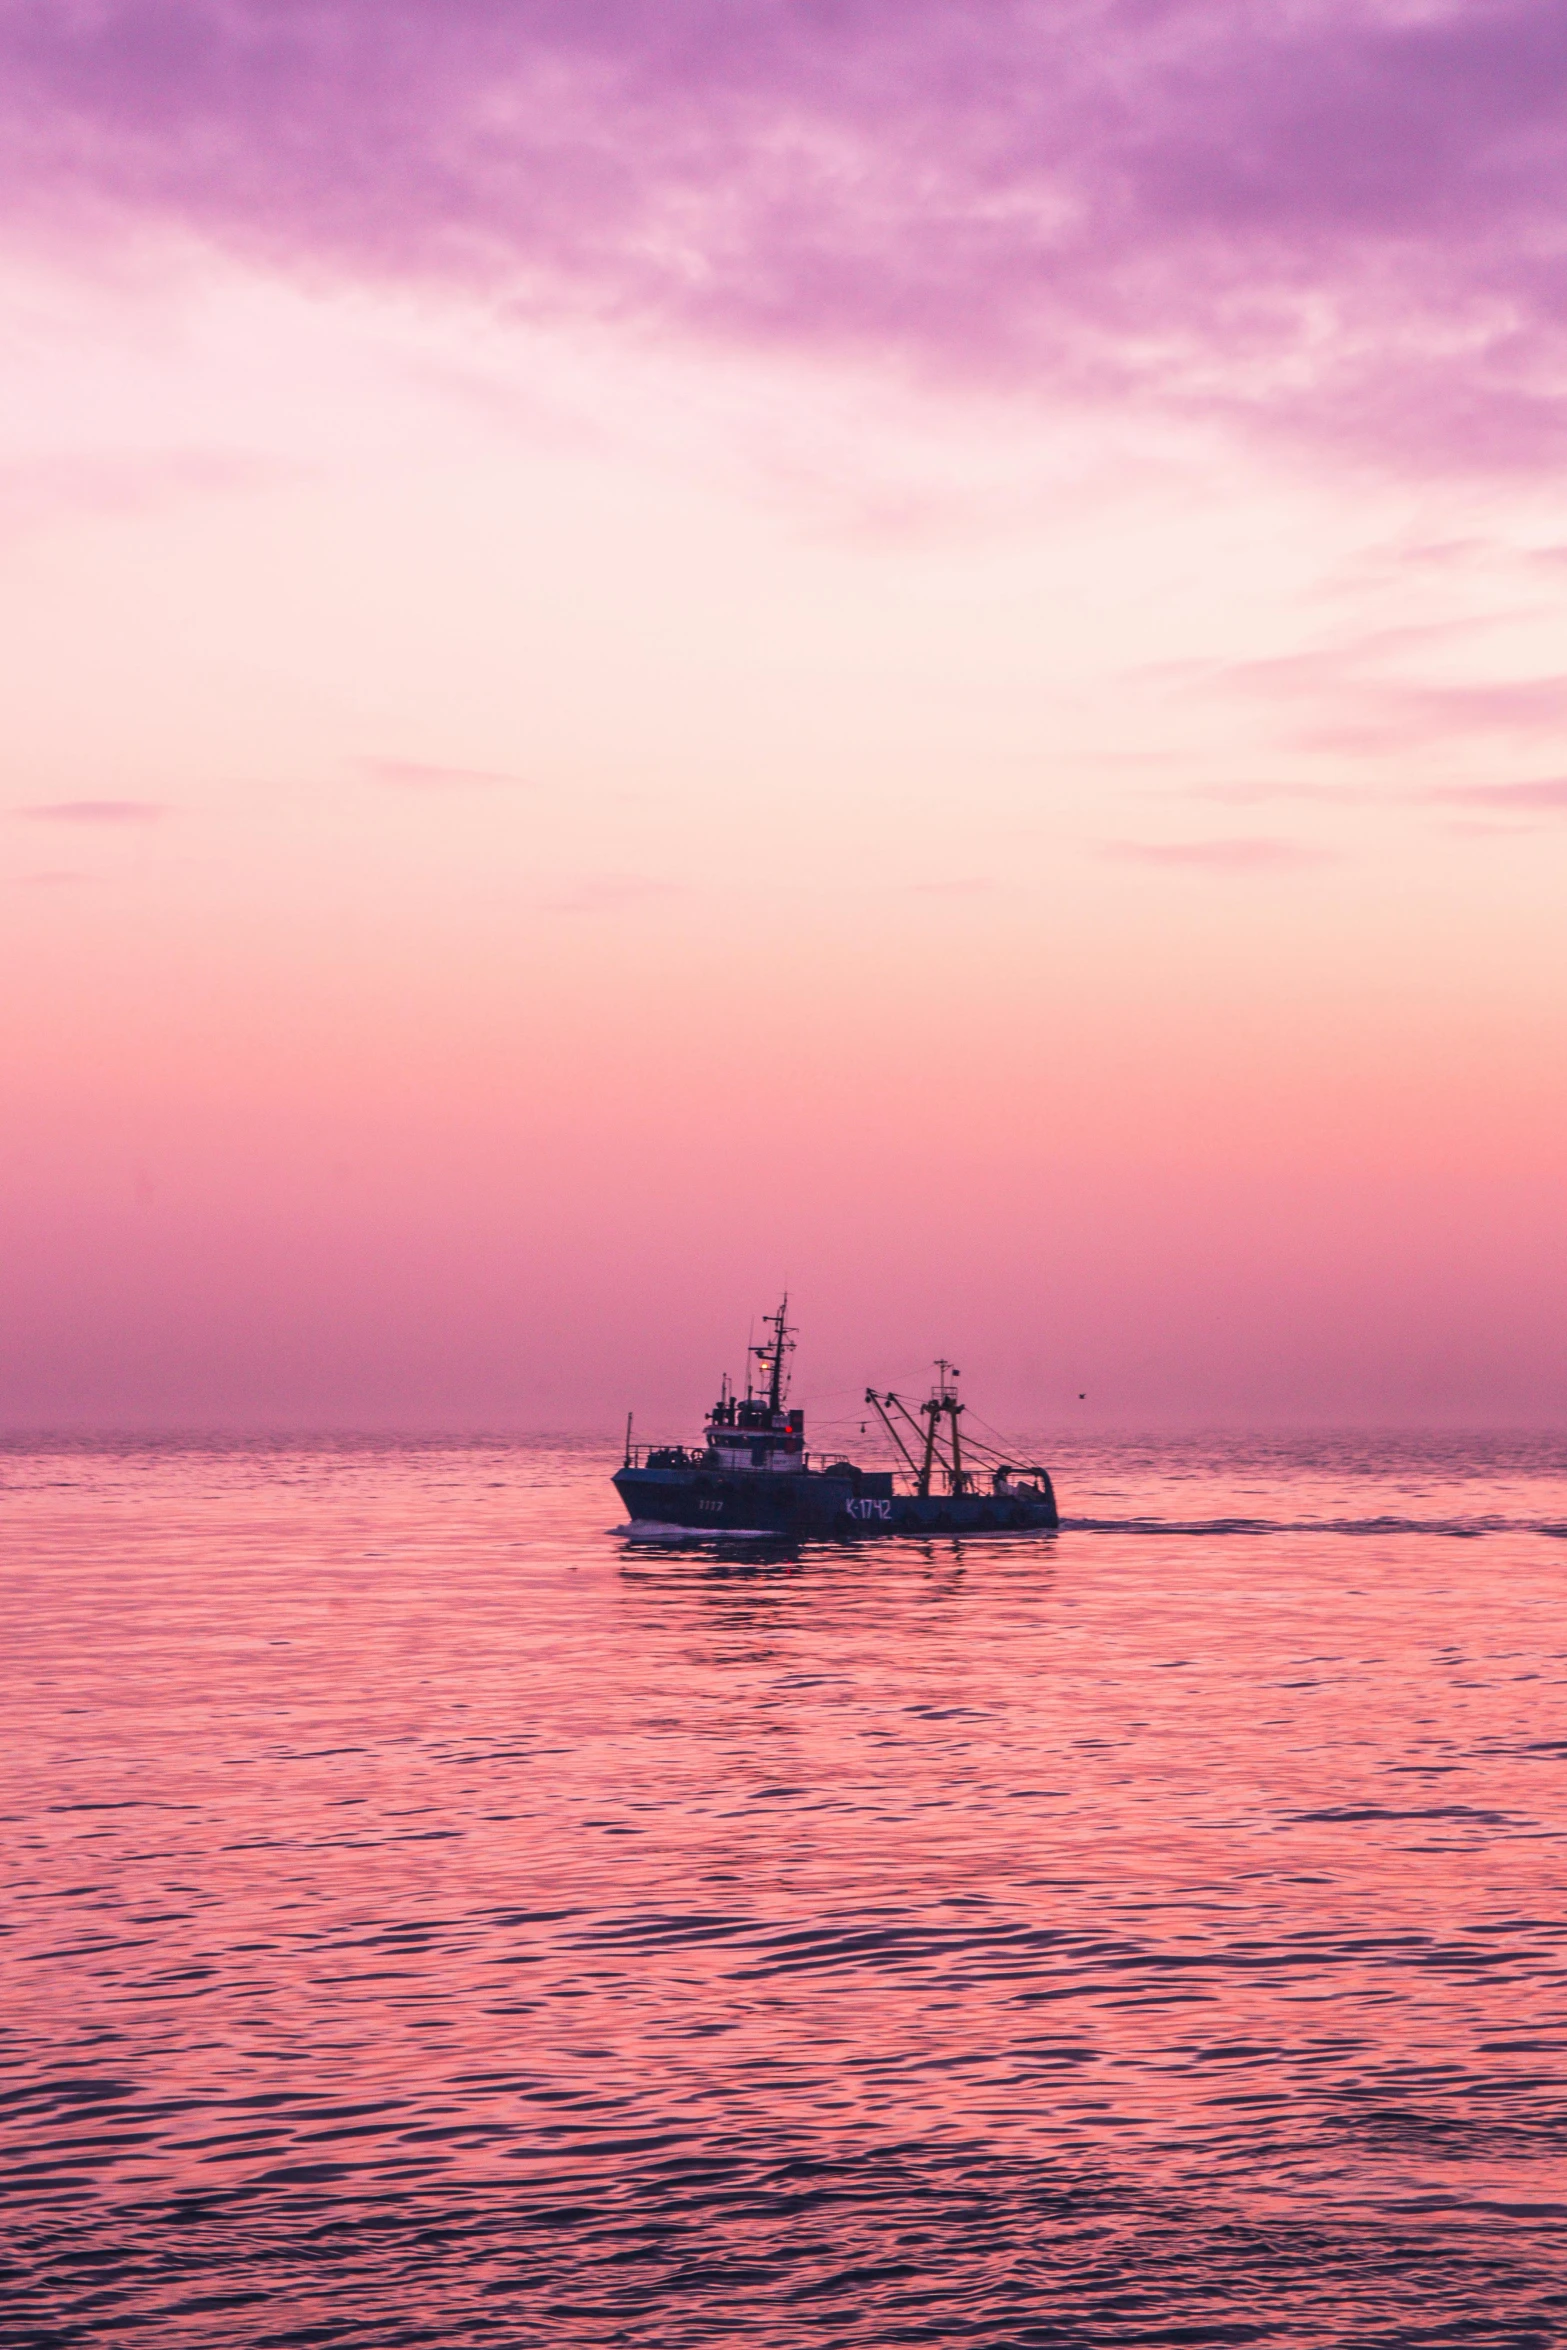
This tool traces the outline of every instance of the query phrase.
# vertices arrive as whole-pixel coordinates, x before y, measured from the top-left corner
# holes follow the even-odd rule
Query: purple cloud
[[[0,195],[16,228],[43,237],[168,221],[270,264],[479,285],[536,310],[574,309],[757,343],[891,358],[919,371],[1056,395],[1137,398],[1211,415],[1247,415],[1406,465],[1532,466],[1567,456],[1562,220],[1567,217],[1567,14],[1531,0],[1302,0],[1270,9],[1223,0],[747,0],[110,0],[0,0]]]
[[[31,820],[75,824],[114,826],[148,823],[160,819],[166,811],[161,803],[119,799],[88,799],[36,804],[16,810],[18,814]]]
[[[1106,845],[1103,854],[1115,860],[1152,866],[1233,875],[1255,874],[1319,865],[1333,860],[1329,851],[1275,838],[1237,838],[1194,842],[1162,843],[1119,842]]]

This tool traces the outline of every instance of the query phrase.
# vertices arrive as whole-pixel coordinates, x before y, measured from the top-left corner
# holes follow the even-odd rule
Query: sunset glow
[[[1522,0],[1024,5],[559,5],[6,0],[0,11],[7,221],[0,580],[8,716],[0,839],[4,1416],[11,1426],[608,1427],[629,1404],[683,1424],[788,1279],[807,1402],[955,1353],[993,1410],[1019,1424],[1559,1422],[1566,1404],[1564,828],[1567,824],[1567,337],[1561,308],[1567,25]]]

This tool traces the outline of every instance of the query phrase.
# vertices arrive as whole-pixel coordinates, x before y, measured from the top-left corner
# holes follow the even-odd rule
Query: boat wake
[[[677,1524],[641,1520],[611,1529],[631,1543],[664,1545],[700,1543],[708,1544],[738,1541],[765,1541],[776,1543],[784,1539],[777,1528],[709,1527],[690,1527]]]
[[[1307,1535],[1369,1536],[1419,1535],[1459,1539],[1478,1539],[1489,1535],[1527,1533],[1567,1540],[1567,1522],[1507,1518],[1496,1515],[1423,1519],[1385,1514],[1367,1518],[1309,1518],[1286,1520],[1240,1517],[1187,1520],[1148,1516],[1062,1518],[1060,1531],[1151,1536],[1165,1535],[1189,1537]]]

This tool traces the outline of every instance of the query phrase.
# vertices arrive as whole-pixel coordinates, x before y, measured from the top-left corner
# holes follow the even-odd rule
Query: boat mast
[[[781,1411],[786,1387],[784,1368],[785,1356],[793,1350],[786,1318],[788,1298],[786,1291],[777,1314],[764,1318],[764,1324],[774,1332],[772,1344],[758,1347],[753,1352],[768,1371],[768,1403],[770,1414],[775,1416]]]
[[[895,1408],[908,1423],[918,1440],[919,1431],[901,1400],[890,1389],[883,1400],[874,1389],[866,1388],[865,1400],[875,1411],[887,1433],[912,1475],[919,1477],[918,1465],[890,1415]]]
[[[969,1480],[962,1467],[959,1416],[964,1409],[949,1381],[949,1370],[953,1380],[960,1375],[956,1366],[941,1358],[937,1360],[938,1380],[936,1390],[921,1408],[927,1422],[924,1458],[917,1489],[922,1497],[928,1496],[933,1469],[938,1459],[948,1475],[950,1492],[957,1494],[966,1491]],[[939,1456],[936,1441],[937,1422],[944,1417],[949,1421],[952,1458],[950,1465]]]
[[[921,1407],[926,1420],[925,1450],[915,1489],[922,1499],[929,1496],[933,1466],[936,1456],[936,1426],[942,1405],[933,1397]]]
[[[960,1442],[959,1416],[964,1408],[954,1394],[948,1398],[947,1409],[950,1425],[952,1460],[952,1490],[956,1495],[967,1491],[969,1479],[962,1466]]]
[[[923,1430],[909,1406],[891,1390],[879,1397],[874,1389],[866,1389],[866,1402],[873,1407],[913,1476],[917,1495],[928,1498],[937,1469],[947,1478],[950,1492],[967,1491],[972,1480],[962,1466],[957,1416],[964,1408],[946,1382],[949,1367],[954,1378],[961,1375],[944,1361],[937,1366],[941,1376],[937,1392],[918,1408],[924,1421]],[[951,1424],[953,1450],[951,1463],[940,1451],[937,1435],[938,1422],[945,1417]],[[900,1416],[923,1453],[918,1460],[910,1450],[892,1419],[893,1412]]]

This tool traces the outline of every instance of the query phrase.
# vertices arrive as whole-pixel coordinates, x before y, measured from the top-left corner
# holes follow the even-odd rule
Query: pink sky
[[[1567,1018],[1567,22],[1540,4],[774,4],[361,0],[0,0],[4,251],[0,567],[7,723],[0,805],[0,1417],[13,1426],[505,1427],[683,1423],[789,1278],[806,1402],[957,1355],[977,1403],[1011,1423],[1560,1422],[1567,1413]]]

